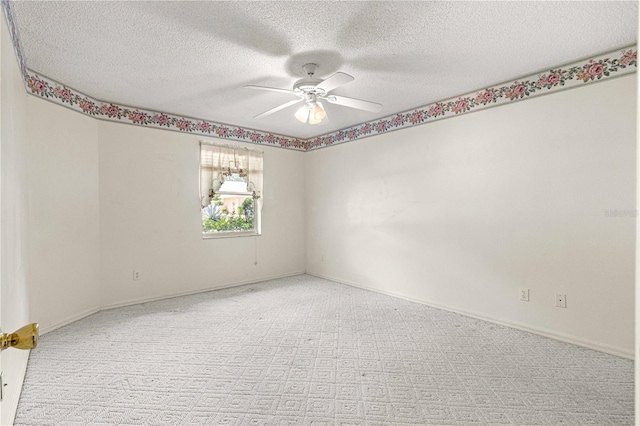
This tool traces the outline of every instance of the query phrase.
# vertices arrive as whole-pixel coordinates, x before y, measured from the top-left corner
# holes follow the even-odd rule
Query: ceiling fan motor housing
[[[321,96],[327,93],[322,89],[315,87],[324,80],[317,78],[312,77],[308,77],[299,80],[294,83],[293,90],[296,92],[303,94],[308,93],[312,93]]]
[[[307,75],[308,76],[299,80],[294,83],[293,90],[300,96],[308,95],[323,96],[326,94],[326,90],[315,87],[319,84],[324,81],[322,79],[313,77],[315,73],[318,68],[318,65],[314,63],[306,63],[302,68]],[[305,97],[309,100],[308,96]]]

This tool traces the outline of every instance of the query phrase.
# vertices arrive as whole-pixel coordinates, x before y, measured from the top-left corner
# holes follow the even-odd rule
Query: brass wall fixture
[[[38,323],[32,323],[21,328],[13,333],[8,334],[3,332],[0,336],[0,352],[10,347],[23,350],[35,348],[37,346],[38,336]]]

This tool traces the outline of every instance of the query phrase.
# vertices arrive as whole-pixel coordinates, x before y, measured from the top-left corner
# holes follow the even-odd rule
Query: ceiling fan
[[[272,91],[294,95],[298,98],[264,112],[253,118],[260,118],[265,117],[299,102],[304,102],[303,106],[295,113],[295,117],[303,123],[318,124],[326,117],[326,112],[320,100],[325,100],[330,103],[371,112],[379,112],[382,108],[381,104],[348,97],[329,94],[334,89],[355,80],[353,76],[338,71],[324,80],[313,77],[318,67],[315,63],[308,63],[302,67],[308,76],[295,82],[292,90],[246,84],[245,88]]]

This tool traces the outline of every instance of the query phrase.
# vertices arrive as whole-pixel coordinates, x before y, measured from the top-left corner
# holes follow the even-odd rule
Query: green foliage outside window
[[[240,206],[236,208],[236,212],[230,212],[225,208],[220,206],[224,204],[217,193],[212,200],[211,204],[205,207],[202,212],[203,220],[203,232],[224,232],[245,231],[254,229],[254,200],[250,197],[246,198]]]

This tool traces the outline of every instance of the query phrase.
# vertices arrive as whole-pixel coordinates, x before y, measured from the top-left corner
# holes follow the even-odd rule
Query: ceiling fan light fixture
[[[310,124],[315,124],[311,122],[312,118],[317,123],[321,122],[326,116],[326,112],[324,108],[320,102],[317,102],[313,107],[310,112],[310,116],[309,120]]]
[[[303,123],[306,123],[310,115],[310,111],[306,104],[304,105],[298,109],[295,114],[295,118],[299,121]]]
[[[313,125],[314,124],[318,124],[323,120],[315,118],[311,115],[310,114],[309,120],[309,124]]]
[[[303,123],[316,124],[320,123],[326,116],[326,112],[324,108],[320,102],[307,102],[305,105],[298,109],[294,115],[297,120]]]

